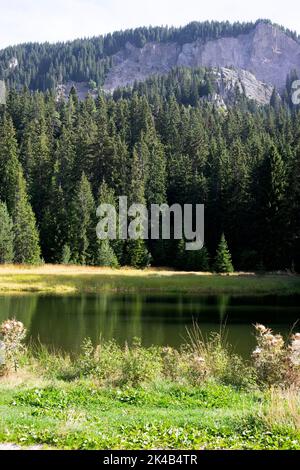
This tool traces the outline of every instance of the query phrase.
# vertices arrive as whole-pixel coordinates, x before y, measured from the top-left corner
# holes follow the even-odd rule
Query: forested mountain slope
[[[137,80],[143,80],[150,75],[166,73],[176,66],[195,67],[205,66],[212,67],[232,67],[246,70],[254,74],[257,79],[282,89],[287,75],[294,69],[300,71],[300,44],[296,34],[272,24],[266,20],[261,20],[254,23],[220,23],[216,22],[192,23],[182,28],[157,27],[153,28],[140,28],[93,38],[54,44],[25,44],[0,50],[0,78],[5,78],[9,86],[27,86],[33,90],[47,90],[70,81],[81,82],[94,81],[97,86],[102,86],[107,90],[130,84]]]
[[[120,90],[111,97],[105,95],[80,101],[73,88],[68,101],[57,101],[54,93],[10,92],[6,106],[0,106],[0,194],[3,228],[5,243],[0,246],[1,261],[36,262],[40,255],[48,262],[73,262],[81,264],[146,266],[150,259],[153,265],[178,267],[182,269],[205,270],[213,268],[213,261],[221,234],[225,233],[236,269],[279,269],[296,267],[299,261],[300,247],[299,209],[300,205],[300,117],[298,108],[290,108],[286,102],[275,101],[271,106],[257,107],[239,95],[235,104],[225,111],[194,95],[191,80],[197,83],[197,75],[181,69],[165,77],[150,78],[133,89]],[[117,206],[119,195],[128,195],[130,203],[205,203],[205,250],[185,253],[183,243],[176,241],[123,241],[99,242],[96,237],[96,207],[101,202],[109,202]]]

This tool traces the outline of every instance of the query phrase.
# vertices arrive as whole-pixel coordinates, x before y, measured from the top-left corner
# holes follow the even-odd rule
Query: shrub
[[[4,353],[4,362],[3,367],[8,371],[13,368],[15,372],[18,369],[20,353],[24,350],[23,340],[25,339],[26,334],[26,330],[22,322],[12,319],[14,320],[7,320],[2,323],[0,327],[0,332],[3,337]]]
[[[256,336],[257,346],[252,355],[258,379],[260,383],[268,386],[277,385],[288,387],[293,386],[299,386],[300,382],[300,335],[299,333],[292,336],[286,345],[281,335],[274,335],[271,329],[267,328],[263,325],[258,324],[255,326],[256,332]]]
[[[135,338],[132,347],[126,346],[123,353],[121,371],[121,376],[120,383],[133,386],[138,386],[144,383],[153,381],[161,376],[162,368],[162,362],[159,348],[152,347],[150,348],[143,348],[139,339]]]
[[[198,377],[198,381],[209,377],[220,381],[225,384],[230,384],[238,387],[242,387],[252,385],[254,380],[253,375],[253,369],[247,364],[237,355],[232,352],[230,346],[227,341],[226,335],[224,329],[219,333],[213,333],[205,340],[198,325],[195,324],[192,329],[188,331],[191,353],[189,367],[189,371],[194,380]]]

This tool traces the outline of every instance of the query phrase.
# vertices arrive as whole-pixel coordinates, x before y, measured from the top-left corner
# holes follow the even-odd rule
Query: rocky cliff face
[[[219,68],[217,69],[213,69],[213,74],[215,78],[215,83],[217,90],[217,96],[212,97],[215,101],[226,104],[234,102],[236,95],[236,90],[245,95],[249,99],[253,100],[262,105],[270,103],[270,101],[273,91],[273,85],[268,85],[256,79],[254,75],[249,72],[244,70],[223,68]]]
[[[144,80],[151,75],[167,73],[170,69],[177,66],[196,67],[221,67],[225,68],[232,67],[239,71],[243,70],[251,73],[258,81],[275,86],[280,90],[284,88],[287,75],[293,70],[300,72],[300,44],[288,36],[278,28],[269,24],[259,23],[251,33],[235,37],[230,37],[209,41],[204,44],[200,41],[181,45],[174,43],[149,43],[140,49],[129,44],[122,50],[113,56],[113,65],[105,81],[104,87],[108,92],[120,86],[131,85],[136,80]],[[236,72],[243,75],[248,82],[249,78],[246,72]]]

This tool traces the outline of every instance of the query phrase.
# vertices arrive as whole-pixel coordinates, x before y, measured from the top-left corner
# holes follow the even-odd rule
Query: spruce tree
[[[49,140],[48,131],[44,117],[43,117],[38,121],[33,123],[31,135],[31,146],[30,148],[32,153],[28,159],[28,185],[30,196],[30,200],[39,226],[42,224],[45,211],[50,199],[50,194],[51,176],[53,169],[53,164],[51,156],[51,148]]]
[[[132,239],[128,240],[127,249],[127,256],[128,264],[132,267],[139,269],[145,268],[149,266],[151,261],[151,256],[146,247],[143,239],[139,238],[135,240]]]
[[[209,255],[207,250],[205,246],[200,250],[198,250],[186,252],[187,254],[187,259],[188,269],[191,271],[202,272],[207,272],[210,270]]]
[[[91,190],[91,186],[85,174],[83,173],[77,190],[75,194],[72,210],[71,222],[72,258],[77,264],[94,264],[95,254],[95,248],[97,244],[96,229],[96,210],[93,195]]]
[[[185,246],[186,242],[183,238],[178,244],[176,262],[176,267],[182,270],[200,272],[208,272],[210,269],[209,255],[205,246],[200,250],[188,251]]]
[[[62,256],[63,248],[69,241],[69,225],[67,205],[64,192],[59,181],[60,179],[58,173],[58,164],[56,164],[50,187],[51,189],[51,199],[45,209],[43,221],[40,228],[41,238],[41,245],[43,256],[47,262],[55,263],[60,261]]]
[[[14,258],[13,241],[14,241],[13,230],[13,224],[8,212],[7,207],[5,203],[0,202],[0,264],[5,264],[12,263]]]
[[[37,264],[41,261],[40,257],[39,234],[36,225],[36,220],[27,196],[24,178],[22,173],[20,170],[18,178],[18,182],[15,197],[14,208],[12,212],[14,239],[14,262],[18,264]]]
[[[226,240],[224,234],[222,234],[220,242],[217,249],[214,265],[214,270],[218,273],[230,273],[234,271],[233,267],[231,257]]]
[[[119,266],[118,260],[112,248],[108,239],[107,239],[99,241],[99,245],[98,252],[96,261],[99,266],[115,268]]]
[[[267,269],[277,269],[284,266],[283,263],[288,263],[285,253],[286,247],[286,219],[285,200],[287,184],[286,170],[284,162],[275,145],[272,142],[267,149],[265,158],[259,169],[257,181],[258,186],[257,190],[256,205],[257,216],[255,231],[258,242],[258,249],[262,256],[262,260]]]
[[[3,121],[0,121],[0,200],[6,202],[9,212],[11,212],[14,205],[15,193],[18,183],[18,176],[20,169],[20,165],[18,159],[18,147],[12,120],[9,116],[5,115]]]
[[[103,265],[109,266],[108,262],[109,261],[112,267],[116,267],[123,259],[124,240],[118,239],[118,220],[116,220],[116,240],[106,240],[107,243],[103,243],[103,240],[98,240],[99,247],[97,250],[97,255],[96,264],[107,263]],[[109,204],[116,208],[116,203],[115,194],[113,190],[103,181],[100,187],[99,191],[98,206],[102,204]],[[108,261],[105,261],[106,258]]]
[[[131,173],[132,177],[130,184],[129,200],[129,204],[145,204],[144,180],[141,156],[136,148],[133,150],[132,167]],[[151,256],[146,246],[145,240],[141,236],[136,239],[131,239],[127,241],[126,263],[133,267],[140,268],[144,268],[150,264]]]
[[[66,265],[71,264],[71,250],[68,244],[65,245],[63,247],[60,262],[61,263]]]

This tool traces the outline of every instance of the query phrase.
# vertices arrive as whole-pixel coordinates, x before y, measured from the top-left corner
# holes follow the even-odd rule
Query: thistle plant
[[[263,325],[255,324],[256,334],[257,346],[252,355],[258,378],[260,382],[268,385],[294,386],[299,386],[300,382],[300,333],[292,335],[286,343],[281,335],[275,335],[270,328],[268,328]]]
[[[20,354],[24,348],[23,342],[25,338],[26,334],[26,330],[22,322],[13,319],[11,320],[7,320],[2,323],[0,327],[0,333],[3,337],[4,353],[4,365],[8,371],[12,367],[16,373],[19,366],[19,358]]]

